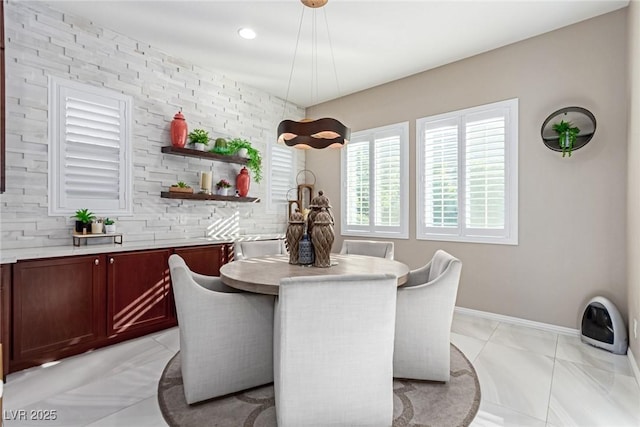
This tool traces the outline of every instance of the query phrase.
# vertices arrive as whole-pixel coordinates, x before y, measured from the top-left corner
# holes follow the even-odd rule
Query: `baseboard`
[[[630,347],[629,346],[627,353],[628,358],[634,374],[636,380],[639,385],[640,385],[640,370],[638,366],[638,364],[634,356]]]
[[[528,327],[565,335],[576,336],[580,336],[580,330],[539,322],[509,316],[487,312],[456,306],[455,308],[455,312],[466,315],[485,318],[511,324]]]

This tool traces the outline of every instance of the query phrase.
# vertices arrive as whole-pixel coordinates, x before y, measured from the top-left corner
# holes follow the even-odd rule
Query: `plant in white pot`
[[[252,146],[250,142],[246,140],[237,138],[227,141],[227,146],[232,154],[233,153],[239,156],[248,158],[246,167],[253,172],[253,176],[256,183],[260,182],[262,178],[262,160],[260,152]],[[246,150],[246,154],[243,156],[245,150]]]
[[[220,181],[216,183],[217,194],[219,195],[226,196],[228,195],[228,191],[230,187],[231,189],[231,184],[226,180],[225,179],[221,179]]]
[[[116,228],[115,221],[107,217],[104,221],[104,226],[106,235],[107,234],[112,234],[116,232]]]
[[[203,129],[195,129],[189,133],[189,141],[193,144],[195,149],[199,151],[204,151],[208,145],[209,139],[209,135],[207,131]]]

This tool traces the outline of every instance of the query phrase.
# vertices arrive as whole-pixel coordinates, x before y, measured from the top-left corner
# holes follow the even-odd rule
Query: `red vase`
[[[246,197],[249,191],[250,182],[250,178],[248,170],[244,166],[240,172],[237,176],[236,181],[236,188],[240,197]]]
[[[188,132],[186,120],[181,112],[178,112],[174,117],[171,123],[171,139],[173,147],[183,148],[187,141],[187,136]]]

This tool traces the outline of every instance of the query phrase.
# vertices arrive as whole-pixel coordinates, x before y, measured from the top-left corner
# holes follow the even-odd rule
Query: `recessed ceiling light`
[[[257,36],[256,35],[255,31],[249,28],[241,28],[238,30],[238,34],[243,38],[249,40],[253,39]]]

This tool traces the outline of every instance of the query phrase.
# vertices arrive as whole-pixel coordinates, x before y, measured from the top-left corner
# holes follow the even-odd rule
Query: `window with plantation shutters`
[[[131,146],[130,137],[131,115],[131,98],[120,93],[88,85],[51,78],[49,85],[49,148],[49,184],[50,188],[49,215],[69,215],[79,209],[86,208],[99,215],[126,215],[132,213],[131,164]]]
[[[514,99],[435,116],[419,119],[416,124],[417,138],[417,239],[510,244],[517,244],[517,163],[518,133],[517,129],[518,101]]]
[[[276,144],[270,144],[270,165],[268,175],[269,182],[268,183],[269,193],[268,198],[269,209],[274,212],[287,212],[288,206],[287,192],[296,186],[294,173],[295,169],[295,156],[294,149]],[[297,193],[292,194],[295,197]]]
[[[347,236],[366,236],[396,238],[408,238],[408,123],[402,123],[353,133],[350,142],[342,150],[341,234]]]

